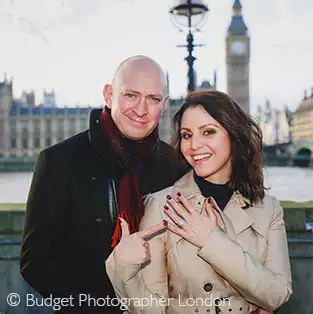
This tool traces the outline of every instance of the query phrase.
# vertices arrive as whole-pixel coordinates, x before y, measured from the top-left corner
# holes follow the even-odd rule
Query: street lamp
[[[198,31],[201,25],[202,25],[209,10],[202,0],[177,0],[176,3],[178,4],[171,8],[169,12],[175,26],[181,30],[185,28],[188,30],[187,39],[187,45],[180,45],[177,47],[187,47],[188,55],[185,59],[188,65],[188,86],[187,88],[188,92],[195,89],[194,75],[193,64],[196,59],[192,54],[194,47],[204,45],[196,45],[192,42],[194,41],[193,32]]]

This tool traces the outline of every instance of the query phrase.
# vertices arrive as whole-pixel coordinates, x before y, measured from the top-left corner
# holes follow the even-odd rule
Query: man
[[[39,156],[32,182],[27,203],[24,233],[21,252],[21,273],[24,279],[44,297],[63,298],[63,305],[57,313],[111,313],[120,313],[111,284],[105,272],[104,263],[121,236],[119,217],[124,219],[128,222],[131,232],[135,232],[143,213],[143,196],[171,185],[185,173],[185,169],[176,158],[174,151],[169,145],[159,140],[157,127],[160,116],[168,99],[165,74],[156,62],[146,56],[135,56],[124,61],[118,68],[110,85],[104,87],[104,99],[107,105],[103,110],[97,109],[91,112],[89,129],[42,151]]]

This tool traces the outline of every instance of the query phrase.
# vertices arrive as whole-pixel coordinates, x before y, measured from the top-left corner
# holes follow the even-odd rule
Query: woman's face
[[[230,180],[231,172],[231,142],[228,133],[225,128],[218,123],[201,105],[193,107],[190,107],[183,113],[180,132],[181,140],[181,151],[186,160],[193,168],[196,174],[208,181],[218,184],[224,184]]]

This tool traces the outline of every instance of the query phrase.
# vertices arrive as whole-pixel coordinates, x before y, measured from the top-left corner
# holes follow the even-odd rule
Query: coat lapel
[[[265,236],[265,232],[262,227],[262,207],[264,207],[263,203],[261,202],[256,205],[251,205],[249,200],[244,197],[238,192],[234,192],[234,193],[224,210],[224,212],[229,218],[233,226],[236,236],[245,230],[250,227],[254,229],[257,233],[263,237]]]
[[[236,200],[237,199],[232,197],[228,204],[227,205],[224,210],[225,215],[227,215],[231,222],[233,226],[236,235],[237,235],[254,224],[254,219],[248,214],[246,210],[241,207],[245,206],[247,205],[243,205]]]

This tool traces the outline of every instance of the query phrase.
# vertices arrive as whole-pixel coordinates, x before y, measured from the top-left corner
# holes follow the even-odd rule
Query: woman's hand
[[[140,231],[132,234],[130,234],[128,224],[124,219],[120,218],[122,234],[121,240],[115,249],[115,257],[118,263],[126,265],[142,264],[151,259],[149,244],[145,239],[151,236],[157,232],[164,230],[167,226],[167,221],[154,225],[149,228]]]
[[[179,193],[177,193],[178,200],[183,204],[181,205],[175,201],[171,196],[167,195],[167,201],[171,206],[164,205],[164,209],[165,213],[173,220],[176,225],[169,223],[168,225],[168,229],[175,233],[179,235],[199,248],[203,247],[209,234],[216,228],[217,224],[217,214],[215,210],[210,203],[210,199],[205,200],[205,209],[208,217],[202,215],[195,210],[190,203],[184,196]]]

